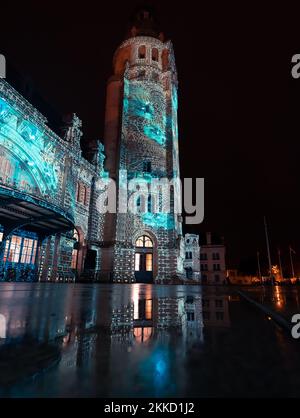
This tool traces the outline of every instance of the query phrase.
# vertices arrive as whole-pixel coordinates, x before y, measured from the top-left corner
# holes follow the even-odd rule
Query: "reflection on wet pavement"
[[[173,397],[299,396],[300,363],[297,343],[266,317],[238,297],[234,291],[227,287],[171,286],[133,285],[96,285],[10,284],[0,284],[0,372],[5,363],[7,350],[29,351],[18,348],[30,343],[45,350],[41,358],[50,358],[47,352],[55,347],[59,349],[60,360],[41,368],[40,373],[32,375],[30,365],[24,366],[23,376],[15,383],[0,381],[0,396],[47,397]],[[281,299],[296,298],[296,294],[289,295],[288,290],[281,289]],[[258,289],[255,296],[260,297]]]

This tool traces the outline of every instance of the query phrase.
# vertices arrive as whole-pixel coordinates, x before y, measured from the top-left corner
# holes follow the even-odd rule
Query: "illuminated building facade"
[[[57,136],[48,126],[46,118],[41,114],[5,80],[0,79],[0,222],[1,226],[0,239],[1,280],[16,281],[61,281],[72,280],[90,265],[96,271],[99,249],[96,244],[100,242],[104,219],[97,212],[95,206],[97,195],[94,184],[103,172],[103,147],[99,142],[95,150],[92,164],[82,157],[80,148],[81,122],[75,114],[65,119],[62,137]]]
[[[80,146],[81,122],[75,113],[65,118],[61,136],[53,132],[47,124],[46,118],[8,83],[0,78],[0,276],[0,280],[19,281],[72,281],[78,276],[116,282],[162,282],[183,276],[184,244],[182,237],[182,217],[174,207],[180,207],[180,195],[175,182],[171,189],[169,213],[154,209],[154,199],[162,206],[165,198],[160,189],[154,197],[150,193],[145,203],[142,196],[136,198],[137,213],[107,213],[99,213],[97,206],[98,197],[104,192],[97,185],[98,180],[108,177],[116,181],[118,192],[124,187],[125,180],[139,179],[148,188],[153,180],[167,179],[171,181],[179,177],[179,161],[177,115],[177,76],[173,49],[170,41],[164,41],[163,34],[158,31],[152,15],[144,9],[137,14],[126,39],[116,51],[113,63],[114,73],[108,82],[105,121],[104,146],[99,142],[90,143],[89,161],[83,157]],[[134,192],[129,190],[128,201]],[[138,210],[143,206],[147,211]]]
[[[113,63],[114,75],[108,80],[104,138],[106,157],[105,166],[111,178],[116,180],[120,191],[124,186],[123,176],[125,171],[128,180],[143,179],[146,188],[150,181],[164,179],[173,180],[179,176],[178,134],[177,119],[177,76],[173,49],[170,41],[164,42],[163,34],[157,30],[153,17],[148,11],[142,10],[137,15],[129,31],[128,37],[115,52]],[[110,214],[106,215],[103,255],[103,273],[112,274],[115,282],[157,282],[170,279],[183,274],[183,248],[181,216],[174,212],[180,195],[173,190],[170,200],[171,209],[169,213],[153,213],[153,194],[138,196],[136,201],[137,213],[124,213]],[[156,195],[158,200],[165,197]],[[139,213],[139,206],[143,208]]]

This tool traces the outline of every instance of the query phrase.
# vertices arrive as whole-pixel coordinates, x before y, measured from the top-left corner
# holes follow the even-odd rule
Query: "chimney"
[[[206,243],[207,245],[211,245],[211,232],[206,232]]]

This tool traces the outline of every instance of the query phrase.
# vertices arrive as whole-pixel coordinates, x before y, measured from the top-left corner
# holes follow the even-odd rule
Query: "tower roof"
[[[148,36],[156,38],[163,40],[163,33],[159,29],[159,25],[156,14],[152,6],[146,5],[142,5],[135,9],[135,10],[131,17],[130,22],[129,28],[127,36],[128,38],[138,36]]]

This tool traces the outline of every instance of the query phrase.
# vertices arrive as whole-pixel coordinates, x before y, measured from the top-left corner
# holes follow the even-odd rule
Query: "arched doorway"
[[[153,283],[153,242],[150,237],[146,235],[142,235],[136,239],[135,246],[135,276],[136,282],[141,283]]]

